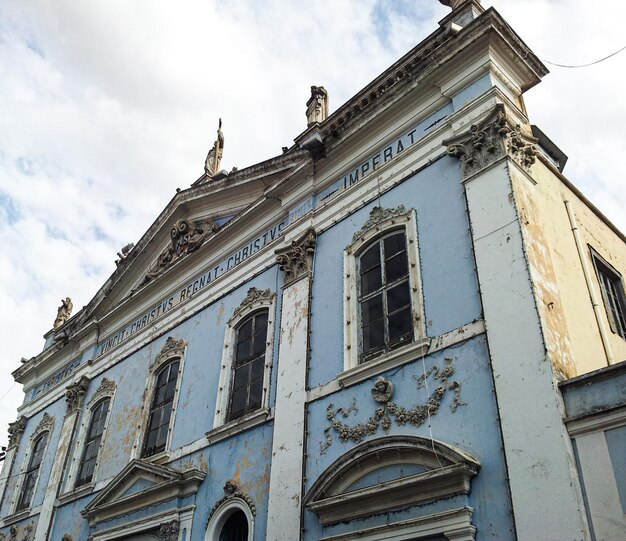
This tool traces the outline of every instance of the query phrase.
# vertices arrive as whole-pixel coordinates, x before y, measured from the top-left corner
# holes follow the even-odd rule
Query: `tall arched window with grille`
[[[25,470],[19,497],[16,508],[16,513],[30,507],[34,493],[35,488],[39,475],[41,465],[49,434],[47,431],[39,435],[33,442],[30,456],[26,470]]]
[[[76,487],[92,482],[99,451],[110,406],[111,398],[106,398],[95,405],[92,409],[90,423],[86,434],[76,481]]]

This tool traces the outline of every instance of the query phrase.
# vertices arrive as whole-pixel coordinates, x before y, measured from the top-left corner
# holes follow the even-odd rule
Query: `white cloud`
[[[0,320],[5,336],[0,368],[6,374],[18,366],[20,357],[36,355],[44,344],[40,336],[50,328],[61,298],[70,295],[77,308],[87,303],[114,269],[115,252],[127,242],[137,241],[179,187],[186,187],[201,174],[206,153],[213,141],[218,117],[223,117],[226,140],[224,167],[243,167],[279,154],[305,127],[304,105],[311,84],[324,84],[331,94],[331,110],[337,107],[435,29],[448,9],[434,0],[318,0],[305,3],[284,0],[184,1],[127,1],[24,0],[0,5],[0,237],[6,252],[0,263]],[[566,173],[624,229],[621,164],[615,148],[624,148],[622,87],[626,53],[591,69],[553,71],[526,99],[530,117],[571,157]],[[609,27],[605,20],[621,20],[626,10],[621,1],[605,1],[591,9],[588,2],[541,0],[521,2],[492,2],[541,58],[568,63],[590,61],[624,45],[618,28]],[[13,419],[22,393],[15,387],[0,404],[0,443],[6,423]],[[10,378],[0,379],[0,397],[10,388]]]

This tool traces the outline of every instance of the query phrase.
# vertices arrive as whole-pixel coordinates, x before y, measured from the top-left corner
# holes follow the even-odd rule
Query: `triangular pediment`
[[[154,464],[137,459],[128,464],[85,508],[81,513],[93,525],[148,506],[164,501],[187,496],[196,492],[206,473],[197,469],[182,471],[162,465]]]

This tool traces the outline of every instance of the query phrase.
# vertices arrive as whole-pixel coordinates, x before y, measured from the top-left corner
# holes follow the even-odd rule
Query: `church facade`
[[[307,108],[308,127],[282,155],[241,170],[219,170],[225,139],[220,129],[201,178],[175,196],[140,240],[120,253],[116,270],[88,305],[74,315],[67,297],[41,352],[13,372],[24,386],[25,400],[9,429],[10,441],[0,478],[0,541],[131,541],[458,540],[623,540],[626,504],[623,450],[626,445],[626,364],[626,304],[621,273],[626,271],[626,240],[561,173],[566,157],[528,118],[522,93],[539,83],[548,70],[496,11],[469,0],[449,3],[453,9],[434,32],[337,110],[329,114],[326,88],[314,87]]]

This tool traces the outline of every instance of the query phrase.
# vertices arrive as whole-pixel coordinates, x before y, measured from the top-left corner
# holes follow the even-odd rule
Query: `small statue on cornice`
[[[205,161],[205,174],[209,177],[213,177],[220,169],[220,164],[223,153],[224,145],[224,137],[221,129],[222,125],[222,120],[220,117],[217,133],[217,140],[215,141],[213,146],[210,150]]]
[[[73,307],[73,304],[70,297],[66,297],[66,300],[61,300],[62,304],[58,309],[56,318],[53,325],[54,330],[56,330],[63,326],[66,321],[70,318]]]
[[[329,110],[329,104],[328,93],[323,86],[311,86],[311,96],[306,104],[307,127],[310,127],[315,124],[323,122],[327,118]]]
[[[116,265],[120,265],[128,256],[130,252],[134,246],[134,243],[129,243],[123,247],[118,253],[117,251],[117,257],[118,255],[119,259],[115,261]]]

